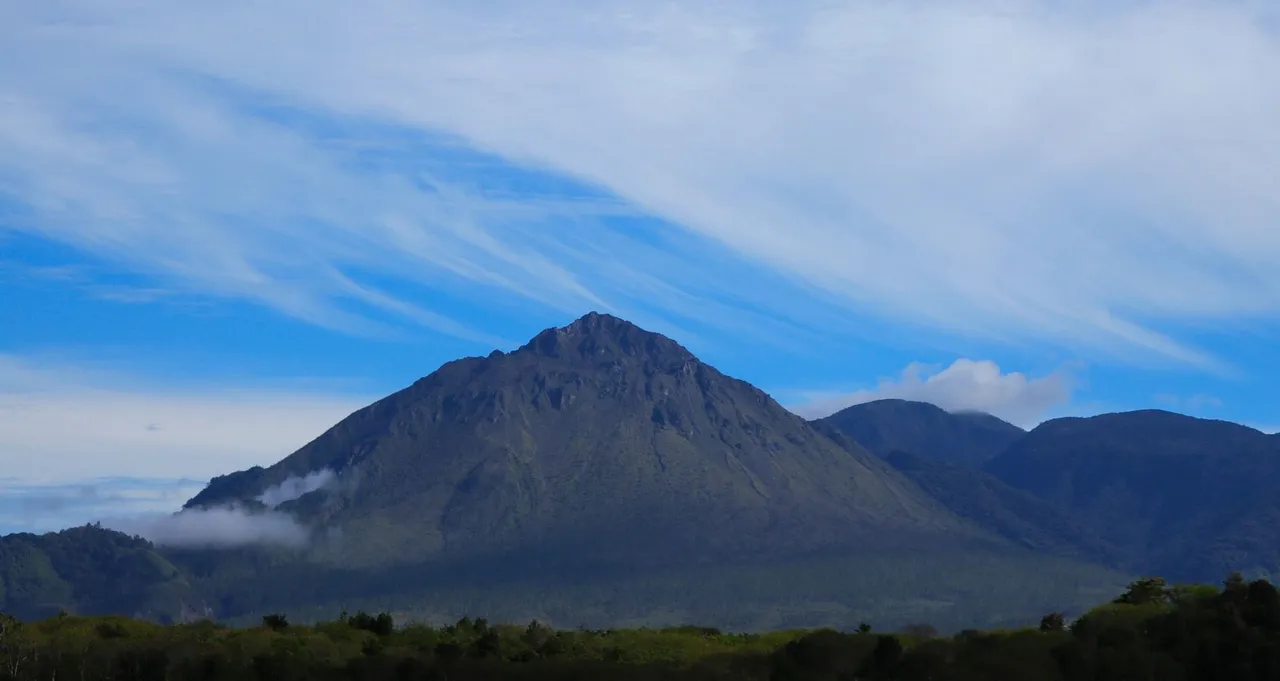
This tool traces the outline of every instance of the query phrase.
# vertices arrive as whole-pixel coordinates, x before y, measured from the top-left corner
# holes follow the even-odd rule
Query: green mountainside
[[[248,625],[271,612],[286,612],[298,622],[320,621],[344,610],[388,611],[405,620],[443,624],[480,613],[501,622],[541,621],[564,627],[612,628],[621,626],[654,627],[703,624],[731,631],[762,631],[800,627],[826,626],[848,630],[865,621],[885,628],[927,623],[947,632],[975,626],[1009,627],[1034,623],[1044,612],[1062,611],[1076,616],[1132,578],[1115,570],[1075,560],[1024,551],[919,549],[798,558],[779,562],[721,563],[609,574],[557,577],[544,574],[494,577],[484,574],[465,579],[430,571],[325,572],[312,567],[291,572],[278,568],[260,573],[251,590],[244,581],[208,584],[215,609],[222,594],[258,599],[256,603],[237,601],[219,611],[228,622]]]
[[[42,535],[16,534],[0,537],[0,610],[24,618],[48,617],[61,611],[79,614],[124,614],[165,622],[180,621],[209,614],[206,604],[181,571],[145,540],[93,526],[85,526]]]

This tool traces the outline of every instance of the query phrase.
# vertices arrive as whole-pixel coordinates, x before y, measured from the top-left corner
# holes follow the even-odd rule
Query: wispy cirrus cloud
[[[730,288],[698,273],[699,240],[665,225],[636,226],[643,213],[595,188],[546,178],[465,146],[451,134],[336,110],[317,111],[235,78],[193,70],[165,58],[150,59],[123,43],[129,29],[75,22],[45,24],[44,9],[37,16],[18,16],[9,54],[31,67],[0,72],[0,97],[7,103],[0,119],[0,198],[17,207],[0,226],[55,239],[153,276],[171,291],[247,299],[309,322],[349,332],[386,336],[416,325],[492,347],[514,344],[457,321],[424,302],[443,295],[501,309],[529,301],[568,316],[590,309],[611,310],[670,329],[670,318],[734,321],[716,295],[732,295]],[[98,55],[63,59],[67,39]],[[105,291],[104,296],[137,300],[137,291],[155,287],[133,287],[128,291]],[[82,77],[93,69],[106,89]],[[675,240],[687,247],[673,251],[662,246]],[[86,7],[66,5],[70,18]],[[680,272],[683,287],[668,276]]]
[[[370,2],[94,3],[71,0],[6,7],[0,50],[0,190],[25,207],[15,226],[129,262],[205,291],[250,298],[312,322],[346,328],[368,327],[367,311],[459,335],[477,332],[379,284],[392,277],[434,290],[496,291],[560,308],[625,307],[724,320],[807,316],[850,329],[846,310],[997,340],[1033,339],[1144,361],[1159,358],[1222,370],[1223,362],[1167,330],[1187,321],[1273,318],[1280,309],[1280,179],[1280,82],[1280,47],[1273,7],[1247,2],[1114,3],[1067,6],[1047,0],[963,3],[812,2],[657,5],[628,1],[470,4]],[[609,220],[628,210],[664,218],[663,247]],[[517,164],[523,181],[468,171],[479,157]],[[735,278],[731,288],[705,270],[746,263],[774,279]],[[578,181],[573,202],[548,177]]]

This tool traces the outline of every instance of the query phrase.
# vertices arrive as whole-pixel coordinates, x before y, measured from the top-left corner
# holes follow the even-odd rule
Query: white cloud
[[[1066,403],[1071,398],[1072,384],[1069,376],[1060,372],[1032,379],[1019,372],[1003,372],[997,364],[988,360],[977,361],[961,358],[943,370],[912,362],[897,379],[881,378],[875,389],[864,389],[845,395],[814,395],[808,403],[796,407],[797,412],[810,418],[822,417],[849,406],[881,399],[901,399],[931,403],[949,411],[978,411],[992,414],[1020,426],[1030,427],[1042,420],[1047,412]]]
[[[512,345],[422,305],[436,290],[489,304],[502,293],[572,315],[590,309],[612,310],[659,328],[671,320],[652,319],[647,301],[662,300],[664,311],[692,319],[742,323],[712,298],[729,287],[697,273],[693,252],[674,257],[651,241],[692,241],[670,228],[604,230],[600,216],[635,217],[638,211],[613,198],[548,191],[511,197],[504,184],[521,184],[504,165],[414,125],[404,129],[334,111],[310,112],[288,109],[292,102],[233,77],[183,71],[181,54],[151,59],[128,44],[131,26],[77,21],[95,10],[72,2],[54,9],[17,7],[7,24],[13,40],[0,41],[0,199],[23,206],[0,227],[28,231],[85,249],[157,278],[164,286],[95,293],[117,300],[138,300],[138,291],[207,294],[252,300],[306,321],[351,332],[386,336],[415,324],[493,347]],[[671,285],[663,273],[686,272],[684,288]],[[42,23],[54,15],[67,20],[54,27]],[[80,46],[68,53],[65,40]]]
[[[309,531],[288,514],[273,511],[252,512],[236,507],[225,506],[206,509],[189,509],[173,514],[161,514],[131,518],[104,519],[103,525],[132,535],[138,535],[156,544],[170,546],[224,548],[256,544],[298,547],[306,544],[309,538]]]
[[[72,481],[104,476],[204,479],[253,466],[271,464],[296,450],[372,399],[345,394],[321,394],[285,390],[208,388],[200,390],[148,385],[137,376],[0,355],[0,471],[25,483]]]
[[[311,536],[310,530],[290,514],[276,510],[281,505],[317,490],[336,487],[340,479],[332,469],[324,468],[301,476],[290,476],[283,481],[264,490],[255,500],[265,505],[265,509],[254,509],[237,502],[232,502],[210,507],[185,508],[175,513],[159,513],[111,516],[100,519],[103,525],[126,533],[139,535],[157,544],[171,546],[225,548],[248,545],[269,545],[299,547],[307,544]]]
[[[637,248],[638,258],[589,257],[600,225],[567,218],[618,210],[606,201],[571,207],[543,196],[501,201],[456,177],[419,157],[396,172],[362,172],[363,154],[405,141],[373,126],[382,123],[451,136],[510,160],[582,179],[823,293],[837,312],[843,305],[978,336],[1046,339],[1141,360],[1159,357],[1219,368],[1220,361],[1160,331],[1164,321],[1271,317],[1280,311],[1280,133],[1280,44],[1271,4],[1201,0],[1067,5],[1049,0],[890,3],[879,0],[657,4],[628,0],[470,3],[187,1],[10,3],[0,22],[0,190],[22,199],[33,213],[18,226],[134,263],[204,290],[252,298],[320,324],[365,327],[352,305],[461,335],[475,333],[426,309],[387,296],[351,273],[368,269],[435,287],[470,282],[512,291],[565,309],[644,300],[691,313],[711,306],[696,287],[710,263],[665,254],[619,232],[601,237],[610,255]],[[769,284],[739,278],[738,302],[782,315],[795,310],[794,296],[779,301]],[[299,107],[340,118],[337,133],[261,114],[265,106]]]
[[[94,522],[125,533],[139,535],[155,543],[174,546],[223,548],[256,544],[299,546],[306,544],[311,532],[289,514],[275,510],[280,505],[316,490],[335,487],[339,478],[331,469],[322,469],[303,476],[294,476],[270,487],[256,498],[268,508],[252,510],[233,503],[210,508],[182,509],[184,503],[204,488],[208,480],[123,477],[98,478],[50,483],[31,483],[14,478],[0,478],[0,535],[16,532],[43,533]]]
[[[256,499],[270,508],[275,508],[287,502],[295,500],[311,492],[330,487],[336,482],[336,475],[332,469],[325,468],[307,474],[303,476],[292,476],[280,483],[268,488]]]

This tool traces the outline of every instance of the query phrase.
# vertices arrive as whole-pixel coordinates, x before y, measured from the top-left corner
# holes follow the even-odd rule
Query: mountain
[[[215,551],[164,549],[166,555],[201,584],[221,617],[243,617],[272,609],[326,617],[339,607],[389,607],[412,616],[447,618],[467,614],[519,619],[531,617],[597,625],[702,622],[739,629],[815,624],[853,627],[860,619],[901,623],[926,619],[941,627],[1030,621],[1049,610],[1083,606],[1123,584],[1126,576],[1075,559],[1041,554],[952,511],[888,463],[836,432],[829,437],[744,381],[725,376],[674,341],[608,315],[590,314],[565,327],[545,330],[519,349],[451,362],[405,389],[358,411],[277,464],[218,477],[187,504],[187,513],[229,506],[257,515],[291,515],[313,532],[305,549]],[[1022,604],[992,612],[988,602]]]
[[[28,617],[63,609],[180,619],[203,613],[241,624],[275,611],[299,621],[332,617],[341,610],[389,610],[401,618],[453,621],[464,615],[598,627],[699,623],[741,630],[812,626],[852,627],[865,620],[884,627],[927,621],[942,629],[1033,623],[1047,611],[1077,612],[1122,588],[1129,576],[1089,561],[1065,527],[1016,516],[1035,505],[1010,490],[993,487],[961,503],[930,486],[955,472],[929,474],[875,455],[831,427],[807,423],[746,382],[723,375],[674,341],[608,315],[590,314],[564,327],[543,331],[520,349],[450,362],[404,389],[356,412],[277,464],[221,475],[187,503],[178,522],[186,547],[157,546],[94,526],[44,536],[14,535],[3,539],[3,608]],[[193,548],[202,529],[216,529],[220,543],[237,533],[248,543],[236,548]]]
[[[42,535],[16,534],[0,537],[0,610],[22,618],[36,618],[54,615],[61,610],[77,614],[126,614],[165,622],[182,621],[207,614],[207,608],[184,574],[144,540],[97,527],[87,526]]]
[[[187,504],[191,508],[250,503],[272,487],[318,471],[332,471],[342,486],[314,491],[284,506],[314,525],[342,529],[342,548],[329,558],[349,567],[438,560],[464,564],[500,564],[517,555],[523,565],[636,568],[755,557],[771,559],[829,549],[930,543],[980,538],[982,533],[955,517],[878,458],[859,448],[843,449],[750,384],[723,375],[672,340],[608,315],[591,314],[564,328],[549,329],[516,351],[451,362],[408,388],[355,413],[277,465],[218,478]]]
[[[1229,570],[1273,573],[1280,570],[1280,503],[1275,492],[1280,484],[1280,441],[1248,427],[1222,421],[1200,419],[1164,411],[1148,410],[1080,418],[1058,419],[1043,423],[986,465],[985,470],[1007,484],[1031,494],[1070,514],[1131,557],[1145,572],[1162,574],[1172,579],[1217,580]]]
[[[976,412],[951,413],[929,403],[894,399],[884,399],[852,406],[815,422],[820,430],[840,432],[881,457],[895,451],[907,452],[930,460],[954,464],[976,469],[1005,450],[1026,433],[1020,428],[988,414]]]

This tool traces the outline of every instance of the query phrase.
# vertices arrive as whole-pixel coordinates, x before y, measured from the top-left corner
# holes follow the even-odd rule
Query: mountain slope
[[[1039,553],[1072,557],[1107,565],[1123,564],[1123,553],[1103,540],[1093,531],[1064,511],[1028,493],[1005,484],[993,476],[980,471],[930,460],[900,451],[888,453],[886,460],[953,512],[1015,543]]]
[[[1072,514],[1108,541],[1131,555],[1144,569],[1178,579],[1216,580],[1230,570],[1280,571],[1280,512],[1274,493],[1280,483],[1280,445],[1276,439],[1237,424],[1151,410],[1047,421],[986,465],[986,470],[1006,483],[1030,493]]]
[[[822,427],[831,428],[851,438],[872,452],[883,457],[894,451],[904,451],[931,460],[975,468],[999,454],[1023,436],[1025,431],[991,415],[977,412],[951,413],[931,404],[897,399],[884,399],[852,406],[815,422]]]
[[[51,616],[60,610],[80,614],[126,614],[161,621],[179,621],[204,615],[206,610],[202,600],[182,572],[144,540],[92,526],[85,526],[42,535],[16,534],[0,537],[0,610],[27,619]]]
[[[579,570],[586,565],[635,567],[757,557],[772,560],[813,551],[991,540],[940,506],[880,459],[859,448],[844,450],[751,385],[725,376],[673,341],[607,315],[591,314],[564,328],[546,330],[517,351],[452,362],[408,388],[359,411],[275,466],[216,479],[188,505],[203,506],[250,500],[289,478],[329,468],[346,483],[342,491],[317,491],[287,506],[312,522],[342,529],[342,547],[329,557],[349,566],[430,560],[502,562],[515,555],[526,565],[570,562]]]

